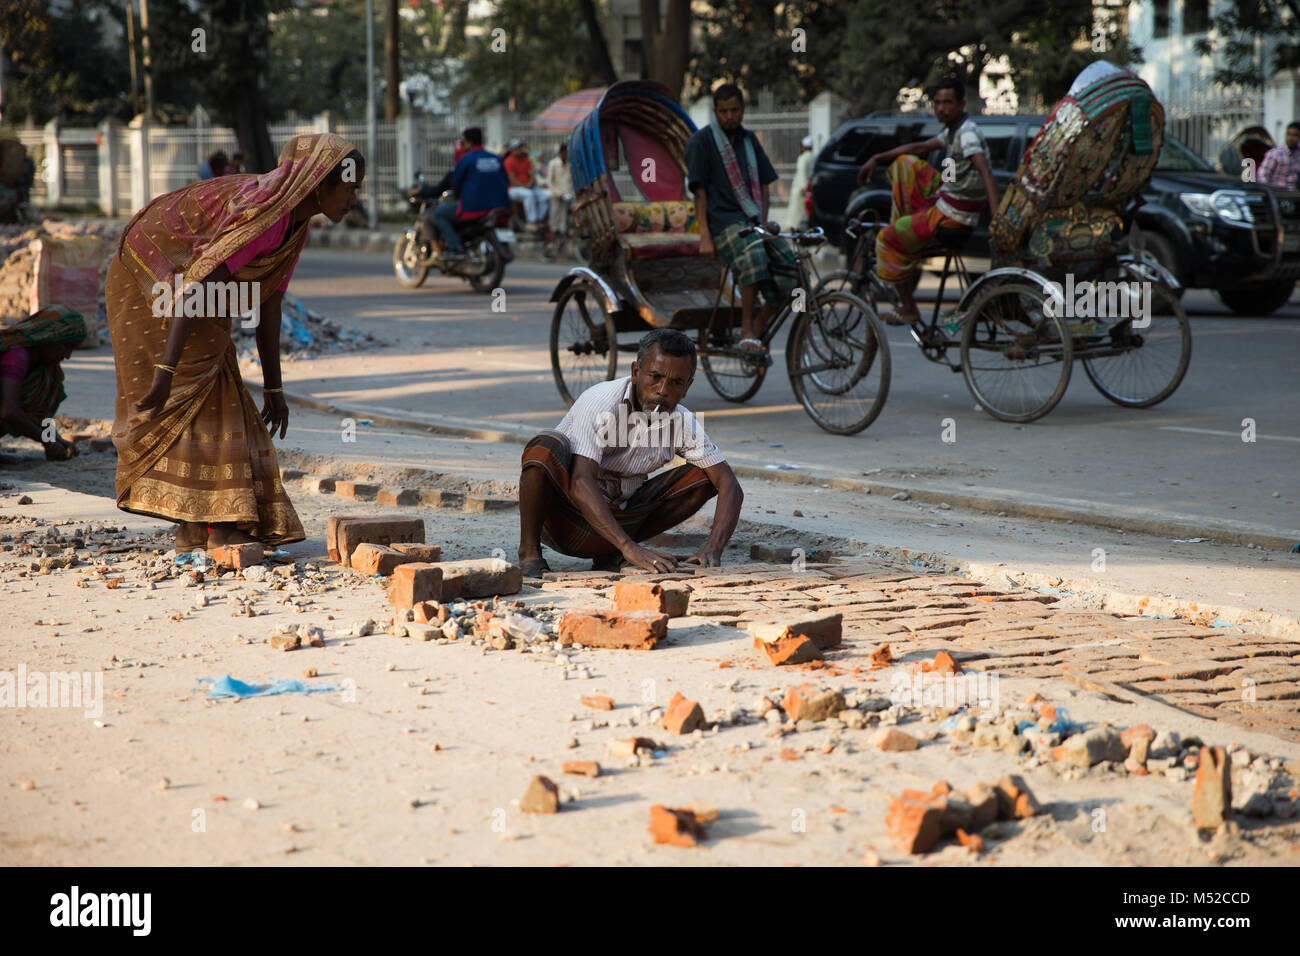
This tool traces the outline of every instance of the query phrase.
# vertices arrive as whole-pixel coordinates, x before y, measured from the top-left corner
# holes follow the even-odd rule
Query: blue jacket
[[[501,157],[480,147],[471,150],[462,157],[452,172],[451,188],[459,193],[458,215],[472,217],[498,207],[509,207],[508,182]]]

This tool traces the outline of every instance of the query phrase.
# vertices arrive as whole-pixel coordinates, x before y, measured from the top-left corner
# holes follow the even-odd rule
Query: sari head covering
[[[0,329],[0,353],[15,347],[38,347],[44,345],[65,343],[74,345],[84,340],[87,333],[83,316],[78,312],[60,305],[51,305],[10,326]],[[64,374],[61,365],[32,361],[20,387],[20,403],[23,410],[36,419],[51,417],[66,397],[66,392],[63,386]]]
[[[157,417],[134,411],[132,406],[151,389],[155,364],[162,359],[170,316],[154,312],[156,282],[171,286],[179,274],[186,288],[207,279],[218,266],[294,211],[355,147],[332,133],[293,137],[285,147],[276,170],[260,175],[231,175],[196,183],[154,199],[126,227],[106,280],[106,298],[118,385],[114,441],[118,451],[117,504],[122,510],[177,521],[233,524],[269,545],[303,540],[305,532],[284,489],[272,441],[239,372],[230,315],[205,315],[195,320],[172,378],[170,397]],[[308,223],[291,223],[279,248],[251,259],[230,277],[238,284],[256,284],[261,302],[275,295],[291,271],[306,240]]]

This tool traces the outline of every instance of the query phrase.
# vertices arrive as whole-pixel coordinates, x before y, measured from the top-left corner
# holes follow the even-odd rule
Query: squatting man
[[[695,344],[680,331],[659,328],[642,338],[629,376],[593,386],[582,393],[556,429],[544,431],[529,441],[521,459],[519,560],[525,576],[537,576],[550,569],[541,552],[542,543],[563,554],[593,558],[593,570],[620,570],[624,563],[652,572],[672,572],[679,563],[674,555],[646,547],[640,543],[682,523],[717,495],[713,526],[705,544],[687,562],[716,567],[739,519],[744,493],[724,457],[682,402],[694,379],[697,361]],[[686,463],[659,471],[679,455]],[[635,428],[618,425],[635,420]]]

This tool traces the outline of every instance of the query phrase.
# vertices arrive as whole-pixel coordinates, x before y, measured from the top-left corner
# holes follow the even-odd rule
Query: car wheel
[[[1287,303],[1294,289],[1294,280],[1277,282],[1263,283],[1253,286],[1234,289],[1216,290],[1216,294],[1223,303],[1239,315],[1253,317],[1262,317],[1272,313]]]

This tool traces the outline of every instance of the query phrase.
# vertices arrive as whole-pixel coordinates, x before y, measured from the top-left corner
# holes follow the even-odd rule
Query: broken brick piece
[[[693,812],[664,807],[656,804],[650,807],[650,830],[656,843],[662,843],[682,847],[693,847],[706,836],[704,829]]]
[[[977,831],[996,821],[998,816],[998,796],[994,789],[983,783],[977,783],[966,791],[966,799],[972,809],[970,830]]]
[[[793,637],[803,637],[811,640],[819,650],[824,650],[841,644],[843,613],[836,612],[827,614],[811,614],[770,624],[751,624],[749,628],[751,634],[769,644],[774,644]]]
[[[464,493],[437,489],[422,489],[418,491],[419,504],[434,507],[450,507],[459,508],[464,505],[465,497]]]
[[[507,510],[518,506],[518,499],[504,496],[486,496],[470,495],[465,499],[464,510],[471,512],[482,513],[501,510]]]
[[[301,485],[305,491],[323,494],[329,494],[334,492],[337,479],[333,477],[314,475],[306,475],[301,480]]]
[[[391,605],[398,609],[413,609],[416,604],[423,602],[437,602],[442,600],[442,567],[436,564],[422,563],[405,563],[396,567],[393,572],[388,592],[388,598]]]
[[[538,775],[533,778],[524,796],[520,802],[520,810],[529,813],[555,813],[559,811],[559,795],[557,786],[548,777]]]
[[[963,672],[962,666],[946,651],[938,651],[933,662],[928,662],[923,666],[923,670],[929,672],[959,674]]]
[[[282,651],[290,651],[301,647],[301,637],[296,633],[291,634],[281,634],[273,636],[270,641],[270,645],[273,650]]]
[[[517,594],[522,588],[522,571],[520,567],[500,558],[485,558],[442,563],[443,575],[443,590],[447,600]]]
[[[697,702],[686,698],[679,692],[674,695],[668,706],[662,721],[664,728],[670,732],[679,735],[685,735],[705,725],[703,710]]]
[[[880,730],[872,737],[872,744],[882,751],[895,752],[916,750],[919,744],[917,739],[906,732],[894,727],[887,727]]]
[[[597,761],[567,761],[562,766],[562,772],[568,774],[583,775],[591,777],[596,777],[600,775],[600,767]]]
[[[691,591],[685,584],[675,581],[656,582],[627,578],[617,583],[614,598],[614,610],[618,612],[645,611],[664,614],[671,618],[686,615]]]
[[[414,604],[412,609],[415,622],[421,624],[437,625],[442,623],[448,615],[444,607],[438,602],[421,601]]]
[[[609,711],[613,709],[615,704],[614,700],[607,696],[584,696],[580,698],[580,702],[585,706],[600,710]]]
[[[813,641],[806,637],[797,636],[779,639],[776,643],[769,643],[760,637],[754,637],[755,647],[763,650],[772,664],[776,666],[800,664],[823,659],[821,651]]]
[[[425,538],[424,522],[422,518],[389,515],[383,516],[349,517],[333,517],[329,520],[326,537],[331,557],[348,567],[351,553],[362,543],[373,543],[391,547],[394,542],[408,542],[423,543]]]
[[[1041,811],[1039,805],[1023,779],[1018,775],[1010,775],[1001,779],[994,788],[997,796],[999,816],[1003,819],[1022,819],[1034,816]]]
[[[1144,739],[1149,743],[1155,740],[1156,734],[1154,730],[1150,725],[1144,724],[1139,724],[1128,728],[1121,732],[1120,737],[1123,744],[1131,749],[1136,740],[1140,739]]]
[[[575,610],[567,613],[560,623],[559,639],[562,644],[581,644],[585,646],[621,649],[652,649],[667,633],[667,615],[648,612],[635,612],[623,613]]]
[[[408,563],[413,563],[414,559],[392,548],[364,541],[351,553],[349,561],[351,567],[364,575],[390,575],[397,566]]]
[[[212,559],[219,567],[239,570],[263,563],[265,556],[265,548],[259,541],[245,544],[220,546],[212,551]]]
[[[642,751],[653,751],[658,749],[658,744],[650,738],[636,737],[610,741],[608,747],[611,756],[618,757],[631,757]]]
[[[436,563],[441,561],[442,551],[440,545],[435,545],[411,542],[394,542],[390,546],[415,561]]]
[[[1224,747],[1202,747],[1200,753],[1192,805],[1194,822],[1197,829],[1208,830],[1216,829],[1227,820],[1232,807],[1231,758]]]
[[[842,693],[837,690],[820,689],[816,690],[805,684],[789,690],[781,706],[789,717],[796,722],[800,720],[822,721],[835,716],[847,706]]]
[[[893,661],[892,651],[889,644],[887,643],[882,645],[872,652],[870,656],[871,664],[873,669],[889,666]]]
[[[894,797],[891,802],[885,822],[890,834],[901,849],[910,854],[919,854],[927,852],[938,842],[941,834],[941,810],[932,804],[902,797]]]
[[[969,834],[963,829],[958,828],[956,832],[957,839],[961,845],[969,848],[972,852],[977,853],[983,852],[985,848],[983,840],[978,834]]]

